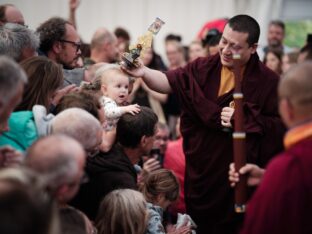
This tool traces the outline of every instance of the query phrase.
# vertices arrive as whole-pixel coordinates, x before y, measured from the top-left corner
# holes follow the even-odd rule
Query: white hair
[[[34,50],[34,51],[38,49],[40,41],[39,36],[36,32],[21,25],[13,23],[6,23],[4,26],[0,27],[0,54],[3,54],[9,56],[18,62],[20,61],[21,57],[22,50],[25,48],[29,48]]]
[[[17,88],[20,83],[24,83],[23,84],[27,83],[27,77],[23,69],[14,61],[8,57],[6,56],[0,56],[0,100],[5,104],[16,94],[18,90]]]
[[[98,132],[102,130],[101,124],[96,118],[86,111],[82,109],[78,108],[69,108],[59,113],[52,121],[52,133],[59,133],[67,135],[72,137],[82,144],[85,149],[89,149],[93,147],[97,144],[97,136]]]

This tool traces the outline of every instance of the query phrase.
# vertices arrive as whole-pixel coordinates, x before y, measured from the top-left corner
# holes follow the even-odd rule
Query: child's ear
[[[163,204],[166,200],[164,193],[161,193],[157,195],[156,199],[156,203],[160,206],[164,205]]]
[[[104,84],[102,84],[101,87],[101,92],[105,95],[107,92],[107,86]]]

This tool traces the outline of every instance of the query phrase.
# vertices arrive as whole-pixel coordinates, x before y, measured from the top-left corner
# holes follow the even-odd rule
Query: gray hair
[[[45,169],[45,171],[42,175],[42,179],[43,177],[47,182],[48,180],[48,188],[49,188],[51,192],[55,192],[59,186],[63,185],[63,184],[72,182],[74,177],[78,173],[79,169],[77,164],[74,159],[75,158],[70,157],[66,154],[58,154],[55,158],[54,160],[50,160],[50,162]]]
[[[23,69],[14,61],[8,57],[6,56],[0,56],[0,101],[4,103],[5,104],[15,95],[17,91],[17,87],[19,83],[23,83],[23,84],[27,83],[27,77]],[[1,43],[0,41],[0,45],[1,47]]]
[[[52,194],[62,185],[68,183],[72,183],[76,176],[79,171],[79,167],[77,161],[80,156],[80,152],[84,152],[82,146],[74,139],[65,135],[56,134],[48,136],[39,139],[28,149],[25,161],[25,165],[38,173],[46,182],[49,189]]]
[[[102,130],[101,124],[96,118],[86,111],[82,109],[78,108],[69,108],[59,113],[52,121],[52,132],[57,133],[64,134],[72,137],[78,141],[86,149],[90,149],[96,145],[97,145],[97,133]]]
[[[4,26],[0,27],[0,54],[3,54],[9,56],[15,60],[15,61],[19,62],[21,58],[21,54],[23,49],[28,48],[32,49],[35,51],[38,49],[40,41],[39,39],[39,35],[32,30],[27,28],[24,26],[18,24],[12,23],[6,23]]]

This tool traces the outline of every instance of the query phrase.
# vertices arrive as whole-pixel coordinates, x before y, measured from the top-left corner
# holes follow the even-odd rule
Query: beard
[[[280,41],[278,40],[271,40],[270,42],[270,46],[275,48],[279,48],[283,46],[282,45]]]

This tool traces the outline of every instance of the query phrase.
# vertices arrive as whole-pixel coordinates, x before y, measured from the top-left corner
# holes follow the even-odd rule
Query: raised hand
[[[80,0],[69,0],[69,6],[71,11],[75,11],[79,6],[80,2]]]
[[[75,84],[71,84],[73,85],[70,85],[56,91],[53,96],[52,99],[51,103],[55,106],[59,103],[60,99],[65,95],[72,92],[78,92],[79,88],[79,86],[78,88]]]
[[[124,113],[129,113],[133,115],[134,115],[140,112],[140,106],[137,104],[132,104],[134,105],[130,105],[121,107],[123,109]]]
[[[18,166],[23,163],[23,158],[24,158],[22,153],[16,150],[10,146],[2,146],[4,147],[0,147],[0,167],[7,167]]]
[[[121,68],[123,71],[131,76],[139,78],[139,77],[143,77],[145,73],[145,69],[146,69],[148,68],[144,66],[142,61],[141,59],[137,59],[137,67],[135,68],[129,68],[124,65],[121,65]]]

